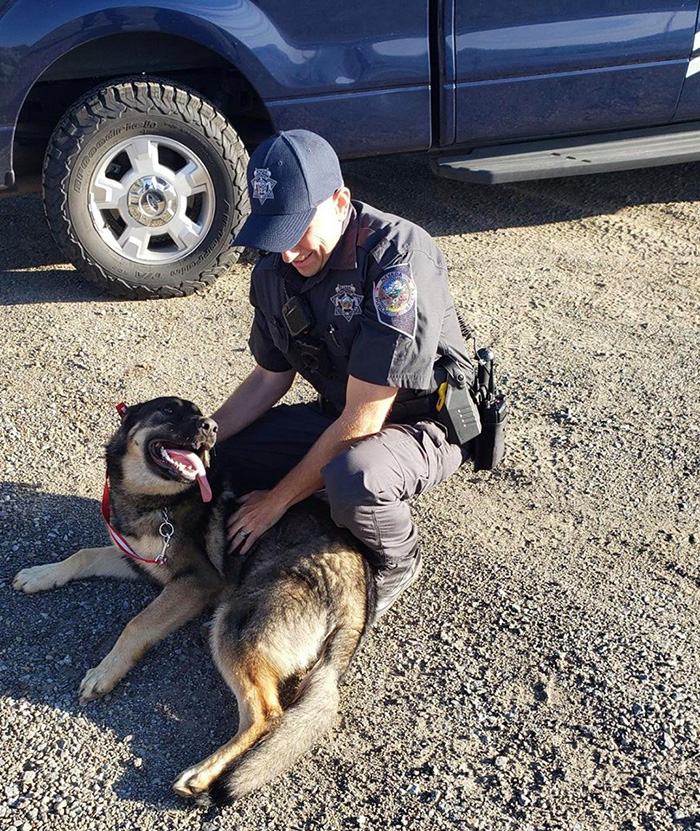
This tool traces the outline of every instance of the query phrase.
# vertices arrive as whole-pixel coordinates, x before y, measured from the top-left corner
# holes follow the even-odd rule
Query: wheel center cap
[[[177,208],[177,195],[174,189],[166,180],[161,177],[150,175],[141,178],[132,184],[128,194],[128,210],[131,217],[141,224],[150,227],[158,227],[167,224],[175,215]]]
[[[154,217],[160,216],[165,208],[165,200],[163,195],[161,192],[153,190],[148,190],[141,199],[141,210],[147,215]]]

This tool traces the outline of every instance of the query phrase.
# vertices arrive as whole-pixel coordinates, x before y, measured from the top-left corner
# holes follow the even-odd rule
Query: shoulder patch
[[[412,276],[410,263],[401,263],[385,269],[375,281],[373,288],[373,300],[379,322],[411,338],[415,337],[417,319],[416,312],[417,288]]]

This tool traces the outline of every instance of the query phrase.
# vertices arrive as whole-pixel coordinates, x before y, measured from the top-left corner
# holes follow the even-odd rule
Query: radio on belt
[[[504,396],[497,391],[493,351],[489,348],[482,348],[475,353],[478,362],[476,377],[472,384],[468,384],[463,370],[454,360],[446,356],[440,359],[435,366],[435,379],[438,386],[437,419],[447,430],[449,440],[462,446],[471,443],[475,471],[495,469],[500,463],[504,455],[505,423],[507,416],[507,404]]]
[[[447,429],[449,441],[464,446],[481,433],[481,421],[477,405],[467,384],[467,379],[461,367],[451,357],[445,356],[436,363],[435,376],[438,383],[438,400],[436,406],[438,420]]]

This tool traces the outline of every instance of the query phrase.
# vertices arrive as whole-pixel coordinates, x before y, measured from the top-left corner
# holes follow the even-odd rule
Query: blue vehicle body
[[[58,4],[42,0],[15,0],[0,11],[0,128],[5,166],[0,173],[0,180],[6,175],[15,129],[24,102],[35,84],[68,80],[71,63],[58,76],[51,67],[82,48],[95,79],[143,71],[137,54],[132,62],[119,61],[116,68],[110,44],[115,37],[154,35],[171,46],[162,72],[156,64],[148,68],[163,76],[187,63],[187,55],[197,45],[199,61],[230,69],[246,81],[262,104],[270,130],[302,125],[327,135],[342,155],[360,155],[404,149],[428,149],[431,143],[430,54],[428,32],[428,4],[422,0],[405,0],[399,14],[388,9],[370,16],[362,2],[340,12],[321,0],[303,4],[304,16],[285,0],[195,3],[187,0],[156,0],[147,6],[129,0],[107,4],[90,0],[71,0]],[[91,44],[103,44],[110,57],[110,65],[100,66],[95,49],[85,49]]]
[[[22,141],[22,126],[37,123],[50,133],[52,115],[42,112],[53,87],[70,85],[80,93],[101,80],[147,71],[161,76],[192,71],[216,73],[222,90],[231,77],[256,101],[255,114],[262,132],[303,126],[325,135],[343,157],[416,150],[444,151],[503,143],[692,121],[700,116],[700,72],[694,72],[698,0],[529,0],[501,0],[406,0],[402,2],[337,4],[316,0],[294,4],[282,0],[213,0],[205,4],[191,0],[154,0],[147,5],[135,0],[8,0],[0,5],[0,185],[14,185],[14,151]],[[244,108],[232,101],[222,107],[233,123]],[[132,52],[129,38],[139,45]]]
[[[557,3],[509,1],[493,4],[482,1],[474,3],[457,3],[455,30],[455,141],[463,142],[589,132],[671,122],[682,91],[696,27],[697,3],[678,0],[639,0],[633,3],[607,0],[561,0]]]

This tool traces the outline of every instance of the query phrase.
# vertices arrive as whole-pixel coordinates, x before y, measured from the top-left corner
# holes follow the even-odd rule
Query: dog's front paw
[[[99,665],[89,670],[84,677],[79,688],[79,692],[80,700],[85,702],[99,698],[109,693],[123,676],[125,673],[119,670],[113,658],[108,654]]]
[[[18,572],[14,578],[13,583],[13,589],[27,593],[32,593],[49,590],[62,585],[64,581],[61,578],[61,563],[49,563],[24,569]]]

